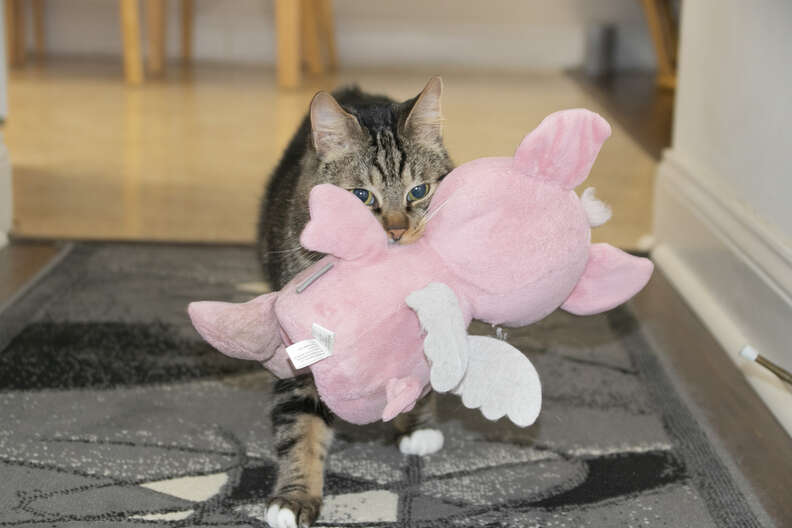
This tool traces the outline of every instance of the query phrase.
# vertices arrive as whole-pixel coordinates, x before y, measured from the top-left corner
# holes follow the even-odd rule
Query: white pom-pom
[[[581,200],[589,222],[591,227],[597,227],[607,222],[611,217],[612,212],[609,206],[595,197],[595,188],[591,187],[585,189],[581,197]]]

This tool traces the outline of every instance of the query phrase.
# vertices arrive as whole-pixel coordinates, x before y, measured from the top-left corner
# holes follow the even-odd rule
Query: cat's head
[[[312,100],[310,110],[311,132],[311,145],[317,154],[322,181],[332,183],[353,193],[365,204],[378,219],[392,241],[404,244],[413,242],[422,236],[424,224],[423,219],[438,184],[453,167],[442,141],[442,123],[441,104],[442,82],[439,77],[433,77],[419,95],[403,103],[394,103],[384,98],[376,101],[366,100],[355,101],[355,89],[339,94],[339,101],[326,92],[319,92]]]

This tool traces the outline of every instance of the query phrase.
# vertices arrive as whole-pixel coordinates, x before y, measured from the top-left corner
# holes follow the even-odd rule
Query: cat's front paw
[[[276,495],[269,499],[267,512],[266,516],[267,522],[271,528],[303,528],[310,527],[316,520],[319,514],[322,500],[321,497],[312,497],[305,493],[287,493],[282,495]]]
[[[402,453],[406,455],[417,455],[422,456],[432,454],[438,451],[443,447],[444,439],[442,432],[435,429],[420,429],[402,437],[399,442],[399,448]]]

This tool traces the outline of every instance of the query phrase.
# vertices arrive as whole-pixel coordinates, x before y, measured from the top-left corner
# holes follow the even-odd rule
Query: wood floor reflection
[[[316,91],[354,82],[364,88],[403,99],[416,95],[433,71],[351,71],[311,80],[297,91],[278,91],[271,71],[250,66],[203,65],[187,70],[172,66],[167,77],[135,88],[123,85],[117,62],[57,59],[12,72],[9,83],[10,113],[4,132],[14,169],[14,236],[25,238],[53,238],[246,242],[254,240],[258,202],[263,186]],[[586,183],[597,187],[599,196],[614,207],[614,219],[594,232],[595,237],[630,249],[650,230],[652,181],[656,163],[596,98],[563,73],[541,75],[444,72],[445,137],[449,151],[457,163],[484,156],[511,155],[519,142],[546,114],[562,108],[587,107],[604,114],[615,128]]]

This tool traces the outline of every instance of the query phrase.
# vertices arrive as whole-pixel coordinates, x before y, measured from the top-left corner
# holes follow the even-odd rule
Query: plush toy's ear
[[[596,113],[583,109],[574,109],[556,112],[546,117],[538,127],[523,139],[515,154],[512,169],[528,176],[556,182],[564,189],[573,189],[585,180],[603,143],[610,135],[611,129],[608,123]]]
[[[649,280],[653,270],[653,264],[649,259],[632,256],[608,244],[592,244],[589,258],[583,275],[568,298],[561,306],[563,310],[578,315],[591,315],[611,309],[625,302],[641,290]]]
[[[365,256],[374,256],[387,249],[387,237],[381,225],[362,202],[350,192],[329,184],[322,184],[314,187],[311,191],[309,197],[310,220],[303,231],[300,238],[301,245],[307,249],[333,255],[345,260],[352,260]]]
[[[279,328],[273,309],[277,293],[268,293],[245,303],[233,303],[210,301],[191,302],[188,307],[188,312],[194,326],[201,336],[220,352],[231,357],[250,360],[268,361],[282,344]]]

